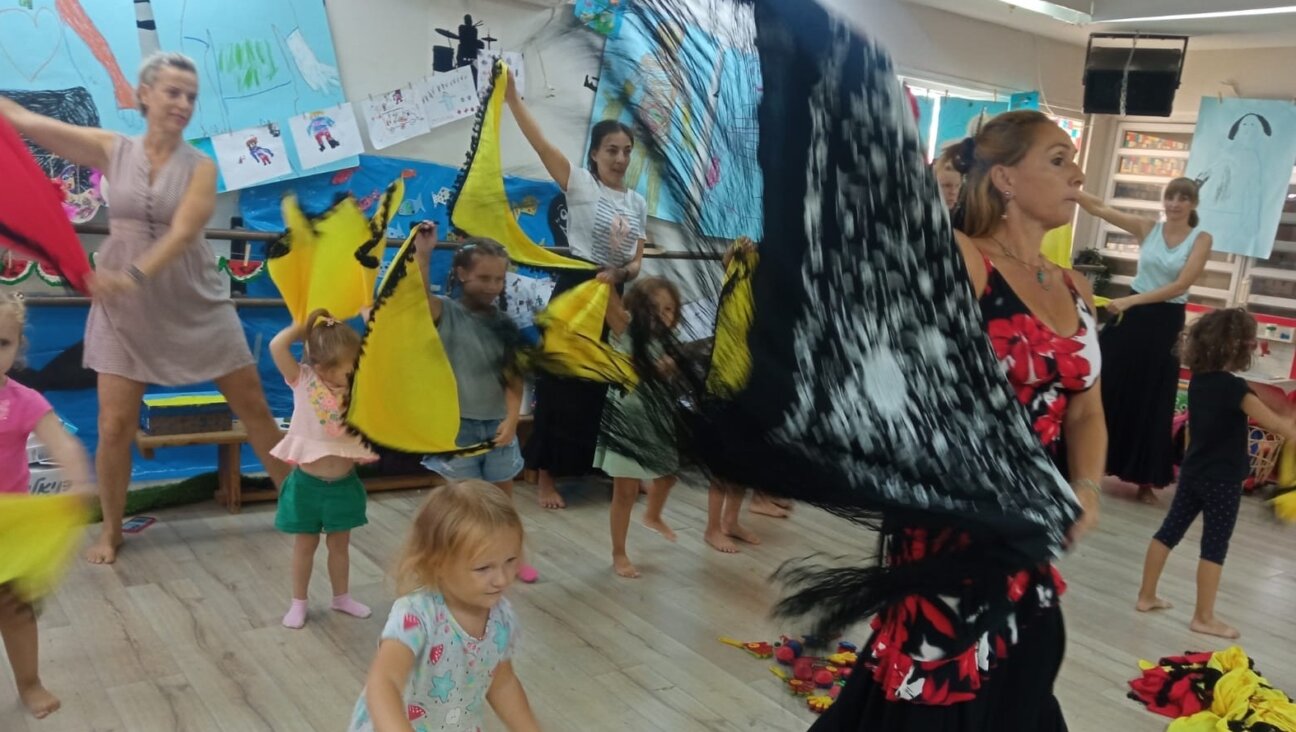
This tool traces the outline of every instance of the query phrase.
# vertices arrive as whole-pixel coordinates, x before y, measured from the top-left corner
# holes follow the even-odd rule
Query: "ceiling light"
[[[1296,13],[1296,5],[1265,8],[1259,8],[1225,11],[1208,11],[1140,17],[1120,18],[1104,18],[1099,22],[1122,23],[1182,20],[1213,19],[1235,17],[1273,15]]]
[[[1082,12],[1067,6],[1045,0],[1000,0],[1004,3],[1027,10],[1042,14],[1073,25],[1085,25],[1092,22],[1092,16],[1088,13]]]

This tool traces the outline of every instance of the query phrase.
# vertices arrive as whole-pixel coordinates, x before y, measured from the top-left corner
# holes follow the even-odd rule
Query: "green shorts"
[[[345,532],[366,524],[366,492],[363,484],[354,472],[336,480],[325,480],[310,475],[297,468],[285,479],[280,493],[275,520],[276,530],[292,534],[311,534]]]

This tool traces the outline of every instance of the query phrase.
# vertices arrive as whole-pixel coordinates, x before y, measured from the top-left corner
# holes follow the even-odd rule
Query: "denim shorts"
[[[516,436],[510,444],[474,456],[446,458],[431,456],[424,459],[423,466],[451,481],[477,479],[492,483],[499,483],[514,480],[522,470],[524,463]],[[465,447],[493,440],[502,420],[479,420],[462,418],[456,444]]]

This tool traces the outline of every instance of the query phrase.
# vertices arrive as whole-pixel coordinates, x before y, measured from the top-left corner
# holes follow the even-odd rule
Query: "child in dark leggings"
[[[1248,418],[1290,440],[1296,439],[1296,424],[1275,414],[1249,389],[1245,381],[1232,373],[1248,369],[1256,343],[1256,321],[1242,309],[1227,309],[1210,312],[1192,324],[1182,345],[1182,360],[1192,373],[1189,389],[1189,443],[1171,508],[1148,548],[1136,610],[1142,612],[1171,608],[1171,603],[1156,596],[1158,582],[1171,550],[1176,546],[1199,513],[1204,521],[1198,570],[1196,607],[1190,626],[1193,631],[1232,639],[1241,633],[1214,616],[1214,605],[1228,548],[1240,505],[1241,485],[1249,473]]]

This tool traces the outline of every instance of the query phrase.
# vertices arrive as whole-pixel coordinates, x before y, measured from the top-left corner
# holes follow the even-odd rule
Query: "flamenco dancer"
[[[649,407],[681,423],[680,449],[717,479],[818,505],[881,532],[877,555],[854,565],[798,563],[779,571],[790,592],[775,609],[782,616],[807,616],[817,636],[827,637],[873,615],[874,634],[861,652],[861,666],[814,730],[1066,730],[1053,687],[1066,646],[1060,600],[1066,586],[1050,561],[1096,526],[1107,439],[1099,386],[1100,358],[1089,286],[1047,262],[1040,251],[1045,232],[1072,219],[1083,181],[1069,137],[1038,112],[1015,112],[999,116],[958,150],[964,235],[953,232],[935,177],[925,162],[907,99],[887,55],[816,3],[799,0],[734,2],[736,24],[722,42],[755,49],[760,61],[759,144],[752,165],[763,192],[761,261],[750,276],[750,329],[742,335],[751,361],[735,391],[721,395],[707,390],[705,377],[653,385],[667,395]],[[696,200],[698,160],[667,152],[673,129],[640,141],[645,152],[667,162],[667,182],[684,205],[685,242],[699,252],[715,253]],[[631,7],[647,28],[686,27],[698,20],[682,0],[642,0]],[[604,441],[651,468],[655,457],[636,445],[633,422],[611,431],[605,414]],[[706,69],[662,58],[676,84],[705,89]],[[688,94],[693,119],[718,113],[705,94]]]

